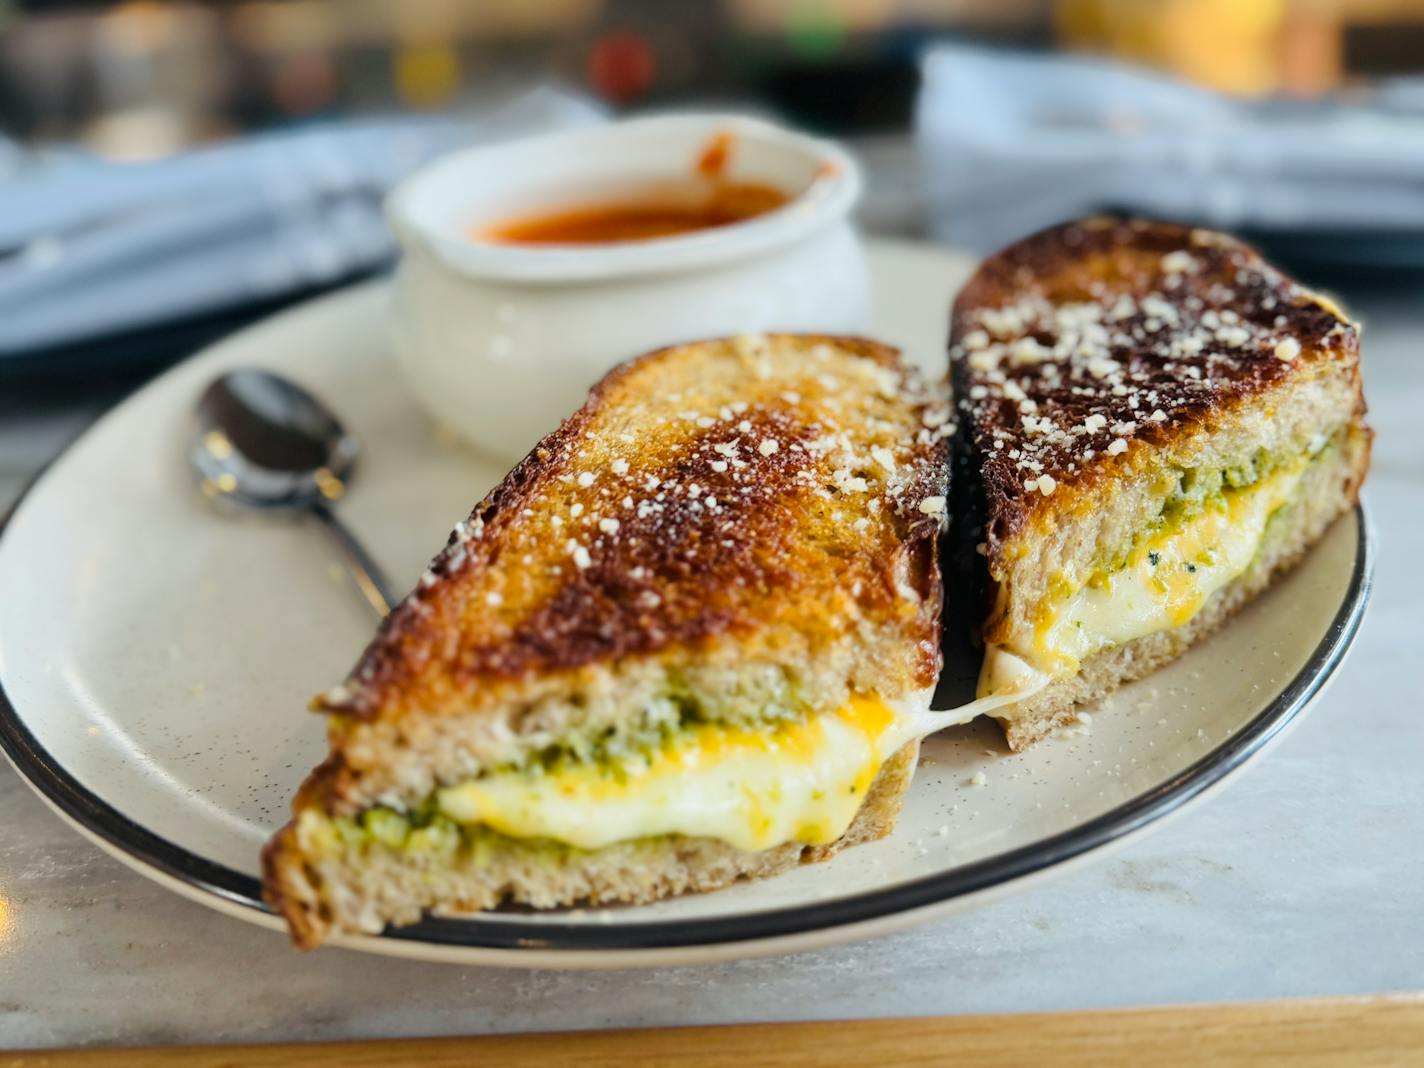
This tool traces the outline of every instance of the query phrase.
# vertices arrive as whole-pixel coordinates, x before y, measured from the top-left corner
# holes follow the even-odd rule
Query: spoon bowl
[[[301,386],[273,372],[246,368],[224,374],[209,385],[198,402],[189,456],[205,495],[222,505],[238,509],[306,514],[318,520],[331,537],[363,598],[383,617],[393,602],[388,581],[365,549],[330,509],[344,494],[359,454],[358,442],[329,409]]]
[[[339,499],[359,453],[358,441],[323,404],[296,383],[270,372],[247,368],[222,375],[207,388],[199,401],[191,457],[207,493],[215,499],[254,509],[287,510],[309,509],[315,502]]]

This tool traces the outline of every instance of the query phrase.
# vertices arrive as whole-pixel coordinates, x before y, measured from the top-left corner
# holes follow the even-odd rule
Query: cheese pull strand
[[[1024,659],[1000,647],[991,645],[986,650],[979,686],[981,696],[970,702],[947,709],[930,709],[920,714],[924,728],[920,737],[951,727],[965,724],[978,717],[1019,702],[1039,692],[1052,681],[1051,676],[1035,668]]]

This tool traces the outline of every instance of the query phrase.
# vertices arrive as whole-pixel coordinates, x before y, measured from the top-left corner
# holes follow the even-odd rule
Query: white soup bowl
[[[861,189],[856,162],[835,145],[747,117],[667,114],[467,150],[442,158],[401,183],[388,199],[387,214],[404,252],[394,281],[393,330],[398,360],[413,392],[435,418],[480,448],[506,458],[518,457],[581,404],[589,387],[618,362],[659,347],[704,338],[767,331],[858,333],[867,328],[871,294],[862,249],[848,218]],[[740,222],[661,238],[600,244],[522,245],[481,240],[475,234],[496,223],[569,207],[611,202],[657,183],[690,182],[703,153],[720,138],[729,146],[725,179],[770,184],[789,196],[785,206]]]

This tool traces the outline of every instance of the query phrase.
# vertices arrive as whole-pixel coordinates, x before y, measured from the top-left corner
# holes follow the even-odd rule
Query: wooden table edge
[[[1228,1066],[1289,1061],[1293,1066],[1330,1065],[1370,1066],[1424,1064],[1424,991],[1343,998],[1300,999],[1051,1013],[944,1016],[408,1039],[208,1046],[43,1050],[0,1054],[2,1068],[139,1068],[213,1068],[242,1065],[258,1068],[354,1068],[388,1064],[417,1064],[430,1068],[484,1064],[508,1067],[572,1065],[582,1068],[675,1064],[680,1068],[798,1068],[802,1066],[953,1065],[958,1068],[1031,1064],[1049,1067],[1164,1064]]]

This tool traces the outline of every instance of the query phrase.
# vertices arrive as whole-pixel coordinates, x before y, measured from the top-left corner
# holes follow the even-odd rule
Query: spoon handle
[[[324,502],[312,504],[311,511],[340,552],[344,564],[361,594],[379,617],[385,618],[394,602],[389,581],[380,568],[349,529]]]

